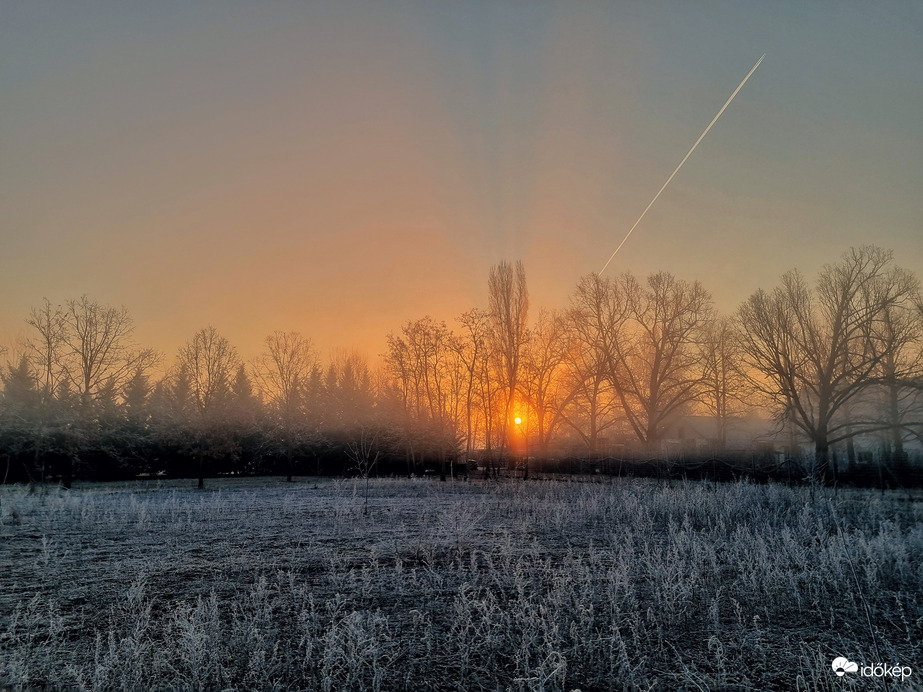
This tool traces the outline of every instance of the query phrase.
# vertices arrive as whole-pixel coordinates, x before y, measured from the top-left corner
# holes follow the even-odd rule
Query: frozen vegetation
[[[372,690],[784,690],[873,689],[883,681],[833,675],[832,659],[914,666],[914,677],[923,675],[923,504],[916,495],[769,485],[562,481],[436,483],[420,479],[363,481],[214,480],[205,492],[191,489],[188,482],[75,485],[72,490],[3,488],[0,550],[0,687]]]

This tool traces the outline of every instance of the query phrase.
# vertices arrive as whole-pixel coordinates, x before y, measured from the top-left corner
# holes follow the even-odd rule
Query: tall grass
[[[834,657],[914,666],[923,679],[923,504],[901,496],[851,491],[825,500],[809,489],[770,485],[631,482],[430,483],[420,480],[373,480],[366,509],[362,490],[351,480],[299,485],[245,482],[202,493],[171,485],[106,484],[30,496],[23,488],[4,489],[3,507],[17,507],[19,522],[0,525],[0,564],[11,566],[0,577],[0,684],[15,687],[258,689],[380,690],[561,690],[848,689],[861,681],[836,678],[829,665]],[[875,680],[861,680],[862,689],[874,689]]]

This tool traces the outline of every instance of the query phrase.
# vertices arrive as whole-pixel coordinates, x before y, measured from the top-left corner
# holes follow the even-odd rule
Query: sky
[[[565,306],[580,276],[598,271],[681,159],[760,56],[766,58],[625,244],[605,273],[663,271],[705,283],[720,310],[730,313],[757,288],[773,288],[782,273],[796,267],[811,277],[851,246],[873,243],[893,250],[899,264],[923,277],[923,4],[912,2],[589,2],[427,0],[374,2],[19,2],[0,0],[0,344],[13,347],[26,333],[25,316],[45,298],[56,304],[82,295],[130,309],[140,345],[158,348],[169,360],[196,330],[212,324],[251,359],[272,330],[297,330],[312,338],[320,354],[355,347],[373,359],[404,321],[428,315],[448,321],[474,306],[486,307],[488,269],[501,260],[524,261],[533,309]]]

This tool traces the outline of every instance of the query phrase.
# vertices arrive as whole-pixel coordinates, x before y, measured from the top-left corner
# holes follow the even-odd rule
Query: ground
[[[0,488],[0,685],[71,687],[357,690],[839,690],[918,689],[923,668],[923,497],[903,492],[851,491],[774,485],[687,483],[590,478],[559,478],[524,481],[352,480],[210,479],[204,492],[193,489],[194,481],[75,484],[72,489],[11,487]],[[898,665],[914,671],[907,679],[834,674],[830,663],[841,655],[861,665]]]

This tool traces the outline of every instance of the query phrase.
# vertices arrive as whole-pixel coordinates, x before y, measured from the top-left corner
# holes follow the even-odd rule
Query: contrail
[[[714,118],[705,129],[698,139],[651,201],[631,228],[613,253],[598,274],[602,274],[648,211],[699,144],[704,138],[715,123],[763,60],[767,54],[763,54],[737,87],[726,102],[718,112]]]

